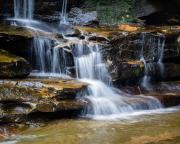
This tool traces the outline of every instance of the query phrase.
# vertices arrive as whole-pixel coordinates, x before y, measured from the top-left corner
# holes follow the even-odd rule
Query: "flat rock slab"
[[[179,106],[180,104],[180,82],[178,81],[172,81],[168,82],[163,82],[152,85],[151,86],[148,90],[146,87],[146,89],[140,86],[126,86],[121,88],[121,90],[132,95],[140,95],[140,94],[145,96],[149,96],[157,98],[163,105],[164,107],[168,107]]]
[[[155,97],[160,100],[162,104],[166,107],[169,107],[176,106],[180,105],[180,81],[170,81],[168,82],[162,82],[155,85],[153,87],[150,91],[146,91],[146,89],[144,93],[147,95],[150,95]]]
[[[53,117],[68,116],[75,116],[79,115],[86,106],[87,102],[82,99],[75,98],[79,93],[83,92],[86,88],[87,84],[74,80],[70,79],[66,80],[55,78],[26,78],[28,79],[16,80],[1,80],[0,83],[0,122],[25,122],[30,119],[30,114],[39,118],[39,115],[48,117],[53,115]]]

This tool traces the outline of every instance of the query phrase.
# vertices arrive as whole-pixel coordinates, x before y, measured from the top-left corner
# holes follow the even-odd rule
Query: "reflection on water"
[[[21,144],[180,144],[180,109],[173,112],[170,110],[163,113],[158,112],[153,114],[142,115],[137,117],[131,117],[131,119],[121,119],[114,121],[110,120],[108,121],[104,121],[82,120],[83,119],[77,120],[64,120],[53,122],[43,127],[35,128],[30,128],[21,133],[21,137],[14,136],[14,139],[12,138],[11,142],[8,143],[8,141],[4,144],[9,144],[14,143],[17,139],[16,143]]]

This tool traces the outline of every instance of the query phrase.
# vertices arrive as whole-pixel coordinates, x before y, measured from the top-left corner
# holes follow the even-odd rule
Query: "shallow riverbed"
[[[70,120],[63,120],[52,122],[45,126],[36,128],[30,128],[22,132],[18,135],[14,136],[9,140],[2,142],[2,144],[15,144],[13,143],[22,144],[81,144],[139,144],[180,144],[180,107],[175,109],[170,109],[166,111],[158,111],[142,115],[140,114],[120,119],[106,120],[86,120],[82,119]]]

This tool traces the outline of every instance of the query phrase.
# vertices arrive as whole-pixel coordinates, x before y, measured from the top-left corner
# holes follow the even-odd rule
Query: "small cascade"
[[[83,95],[88,101],[90,104],[85,113],[87,116],[92,117],[119,115],[126,113],[130,113],[135,112],[141,110],[149,110],[154,109],[161,108],[160,102],[156,99],[151,97],[147,97],[139,96],[133,97],[122,92],[112,87],[111,82],[111,77],[105,64],[102,59],[101,52],[101,47],[96,43],[90,42],[86,40],[79,40],[77,37],[76,43],[72,46],[76,73],[78,79],[89,84],[88,89],[85,95]],[[57,75],[66,74],[67,66],[67,56],[63,48],[54,47],[58,41],[54,41],[38,36],[37,35],[34,39],[31,54],[33,63],[35,64],[35,68],[41,76],[49,74],[52,75]],[[42,23],[34,20],[32,26],[33,13],[34,5],[33,0],[14,0],[15,5],[14,8],[15,14],[15,18],[22,18],[23,20],[27,20],[27,24],[24,26],[37,31],[41,30],[47,32],[43,25],[41,28]],[[67,0],[63,0],[63,5],[61,17],[61,24],[67,23],[66,15],[67,7]],[[70,42],[73,39],[67,38]],[[144,62],[146,61],[144,57],[142,57]],[[31,23],[28,22],[30,18]]]
[[[67,24],[68,23],[67,20],[67,6],[68,0],[63,0],[63,2],[61,14],[60,17],[61,15],[60,20],[60,24]]]
[[[115,115],[119,116],[124,113],[129,113],[134,112],[140,110],[146,110],[160,108],[161,106],[160,102],[156,99],[149,97],[142,97],[140,96],[135,98],[122,92],[121,91],[111,87],[111,78],[106,67],[105,63],[103,63],[99,45],[97,44],[81,40],[74,48],[74,57],[75,61],[77,78],[81,79],[80,80],[89,84],[88,90],[85,97],[90,103],[90,104],[86,111],[86,116],[93,118],[98,118],[102,117],[106,118],[106,116],[113,116]]]
[[[34,37],[33,45],[31,53],[32,54],[32,58],[34,58],[35,68],[37,70],[43,75],[44,74],[50,73],[51,75],[56,74],[65,74],[66,70],[65,71],[66,65],[66,55],[63,49],[54,47],[55,43],[54,41],[48,39],[37,37],[35,39]]]
[[[14,0],[14,18],[17,19],[33,19],[34,7],[34,0]]]
[[[163,77],[164,70],[164,66],[163,62],[164,54],[165,38],[162,36],[154,37],[146,33],[142,33],[141,36],[140,41],[141,47],[140,56],[140,61],[144,63],[144,76],[142,80],[141,84],[145,89],[150,90],[152,85],[151,84],[151,75],[150,77],[149,72],[151,69],[151,63],[156,62],[158,65],[160,72],[161,77]],[[147,53],[151,53],[151,55],[147,55]],[[147,64],[147,59],[149,59],[149,61]]]
[[[159,58],[158,63],[160,71],[161,78],[162,76],[163,78],[164,70],[164,66],[163,62],[164,54],[165,40],[164,36],[162,39],[158,39],[158,52]]]
[[[105,65],[106,64],[102,62],[102,59],[100,51],[100,47],[98,44],[90,43],[86,42],[82,40],[80,40],[80,42],[76,45],[74,50],[75,52],[75,58],[74,58],[76,66],[76,70],[77,78],[82,79],[86,78],[95,80],[96,79],[103,81],[107,83],[108,83],[111,81],[110,76]]]
[[[151,78],[152,77],[148,76],[148,65],[145,59],[144,54],[144,47],[146,35],[146,33],[142,33],[141,37],[142,36],[141,40],[142,38],[141,43],[141,48],[140,57],[140,61],[144,63],[144,76],[142,80],[141,85],[146,89],[150,89],[151,85],[151,81],[150,83],[151,79]]]
[[[141,57],[140,61],[144,63],[144,76],[142,80],[141,85],[148,90],[149,88],[150,90],[151,84],[151,76],[148,76],[148,66],[146,60],[145,61],[144,57]]]

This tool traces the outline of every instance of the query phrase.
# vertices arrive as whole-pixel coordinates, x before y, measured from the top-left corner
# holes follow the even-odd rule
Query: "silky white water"
[[[95,117],[108,116],[119,115],[125,113],[130,113],[142,110],[148,110],[157,109],[162,107],[160,103],[157,99],[150,97],[137,96],[135,97],[126,94],[112,87],[111,86],[111,77],[109,73],[105,63],[103,62],[100,49],[101,49],[100,45],[86,40],[79,40],[77,37],[76,43],[72,48],[74,59],[76,74],[78,79],[89,84],[88,89],[84,96],[87,100],[90,103],[85,112],[86,116],[94,118]],[[67,66],[66,65],[66,56],[62,48],[55,47],[55,43],[59,41],[52,41],[48,39],[42,38],[40,36],[36,36],[33,41],[32,54],[33,61],[35,62],[35,69],[42,75],[50,74],[53,75],[63,74],[66,73]],[[23,1],[23,7],[19,5],[21,3],[16,1],[14,6],[15,12],[15,18],[19,19],[19,25],[24,24],[25,27],[33,29],[35,31],[48,31],[53,32],[54,30],[40,22],[32,20],[34,8],[33,4],[28,1]],[[66,18],[67,0],[63,0],[63,6],[61,16],[61,23],[67,23]],[[30,14],[29,12],[30,8],[32,10]],[[71,41],[71,38],[66,38],[70,41]]]
[[[67,6],[68,0],[63,0],[63,2],[61,14],[60,17],[61,15],[60,20],[60,24],[67,24],[68,23],[67,18]]]
[[[63,49],[57,48],[55,47],[55,43],[58,44],[58,40],[50,40],[37,35],[33,41],[31,52],[31,58],[34,63],[36,72],[37,75],[41,75],[43,76],[47,75],[52,76],[57,76],[64,75],[66,72],[65,67],[66,69],[66,56]],[[7,19],[12,21],[12,24],[28,28],[36,32],[36,31],[43,32],[52,32],[57,33],[57,32],[56,28],[51,27],[43,22],[38,21],[33,19],[34,11],[34,7],[35,5],[34,0],[14,0],[14,18],[9,19]],[[60,21],[64,23],[66,22],[67,0],[63,0],[62,3],[62,12],[61,16]]]
[[[146,41],[146,33],[142,33],[141,36],[140,41],[141,45],[140,60],[140,61],[144,63],[144,77],[143,77],[141,82],[141,86],[148,90],[150,90],[151,86],[151,78],[148,74],[148,65],[145,58],[144,53],[145,46],[144,48]],[[150,40],[151,42],[151,39]]]
[[[148,53],[144,51],[146,45],[147,47],[148,45],[148,49],[146,46],[146,49],[153,51],[153,54],[156,55],[153,59],[157,59],[157,62],[159,69],[160,76],[163,77],[164,69],[163,59],[164,57],[165,38],[161,36],[160,36],[156,38],[151,36],[146,33],[142,33],[141,36],[140,40],[141,46],[140,57],[140,61],[144,63],[144,77],[142,78],[141,85],[143,87],[147,90],[150,90],[152,88],[151,81],[151,75],[150,77],[149,73],[151,66],[152,65],[150,64],[154,62],[151,60],[151,63],[147,63],[145,57],[145,53]]]
[[[18,19],[17,18],[29,19],[33,19],[34,7],[34,0],[14,0],[14,18]]]
[[[87,117],[95,118],[102,117],[106,117],[116,116],[120,115],[124,113],[130,113],[141,110],[147,110],[161,108],[161,104],[160,103],[157,99],[150,97],[146,97],[140,96],[134,97],[130,95],[128,95],[112,87],[111,86],[111,78],[106,67],[105,63],[103,63],[99,45],[94,43],[81,40],[74,48],[75,53],[74,54],[75,58],[76,72],[77,76],[80,80],[89,84],[88,90],[86,95],[86,99],[88,100],[90,104],[88,108],[87,108],[85,112]]]
[[[47,74],[48,72],[51,76],[54,75],[61,75],[65,74],[66,62],[66,56],[64,50],[60,48],[60,49],[53,46],[55,43],[54,41],[44,38],[35,37],[34,40],[32,49],[31,53],[35,55],[31,56],[34,58],[35,62],[35,66],[36,70],[37,70],[43,75]]]
[[[162,40],[160,39],[158,39],[158,48],[159,58],[158,63],[160,71],[161,78],[162,76],[163,78],[164,70],[164,66],[163,61],[164,55],[165,43],[165,39],[163,36]]]

